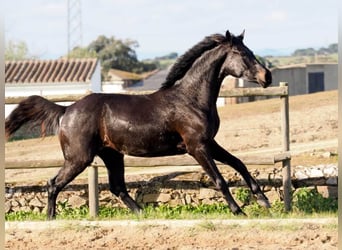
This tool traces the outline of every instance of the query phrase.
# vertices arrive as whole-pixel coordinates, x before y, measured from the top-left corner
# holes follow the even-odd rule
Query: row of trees
[[[306,56],[325,55],[338,53],[338,44],[336,43],[332,44],[331,44],[327,47],[323,47],[319,49],[310,48],[304,49],[299,49],[295,50],[292,54],[292,56]]]
[[[174,52],[168,54],[151,60],[141,61],[138,60],[135,49],[139,46],[137,41],[128,39],[124,40],[113,37],[108,37],[101,35],[87,46],[74,48],[70,53],[64,56],[70,58],[79,58],[96,57],[101,61],[102,69],[102,75],[105,76],[109,69],[118,69],[131,72],[138,73],[148,72],[156,69],[157,68],[165,68],[177,58],[178,54]],[[15,60],[39,58],[39,56],[35,56],[30,54],[26,43],[21,41],[16,43],[11,41],[6,43],[5,52],[5,60]],[[338,49],[338,44],[335,43],[317,50],[311,48],[303,49],[299,49],[293,52],[292,56],[311,56],[337,53]],[[257,58],[268,67],[273,67],[272,63],[266,59],[261,57]]]

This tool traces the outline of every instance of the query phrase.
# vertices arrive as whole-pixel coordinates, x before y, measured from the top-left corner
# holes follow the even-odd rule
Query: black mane
[[[219,34],[213,34],[213,35],[205,37],[202,41],[197,44],[190,49],[176,61],[176,62],[172,67],[169,73],[166,78],[165,82],[163,83],[161,88],[164,89],[173,86],[177,80],[181,79],[191,67],[195,60],[199,57],[206,51],[214,48],[218,45],[225,41],[226,41],[226,36]]]

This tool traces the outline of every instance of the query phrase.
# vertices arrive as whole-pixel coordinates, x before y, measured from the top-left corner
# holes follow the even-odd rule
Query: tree
[[[292,56],[315,56],[316,54],[321,55],[338,53],[338,44],[336,43],[332,44],[331,44],[327,47],[323,47],[317,50],[313,49],[315,48],[298,49],[293,52]]]
[[[97,53],[94,51],[88,50],[88,48],[82,47],[75,47],[67,56],[67,58],[95,58],[97,57]]]
[[[325,55],[330,53],[329,49],[327,48],[321,47],[323,48],[320,48],[317,52],[318,55]]]
[[[5,60],[21,60],[33,58],[35,57],[29,55],[29,51],[26,43],[23,41],[13,42],[15,41],[8,41],[5,46]]]
[[[116,39],[112,36],[113,37],[108,38],[104,36],[100,36],[87,47],[89,51],[94,51],[97,53],[98,57],[101,61],[102,66],[105,72],[112,68],[133,72],[140,73],[141,68],[139,66],[139,62],[137,58],[136,53],[134,49],[138,47],[138,42],[131,40],[126,40]]]
[[[67,56],[69,58],[79,58],[94,57],[98,58],[101,62],[102,70],[102,75],[105,76],[110,69],[117,69],[136,73],[140,73],[144,72],[151,71],[157,68],[156,64],[149,62],[140,62],[137,58],[135,50],[138,46],[138,42],[128,39],[125,40],[117,39],[113,36],[109,38],[103,35],[102,35],[85,47],[77,47],[72,50]]]
[[[328,48],[328,49],[330,52],[331,53],[338,53],[338,44],[336,43],[332,44],[330,44]]]
[[[174,52],[172,52],[164,56],[154,58],[156,59],[154,60],[162,60],[173,59],[177,59],[178,55],[178,53]]]
[[[308,49],[299,49],[295,50],[295,52],[291,55],[296,56],[314,56],[316,53],[315,49],[311,48],[306,48]]]

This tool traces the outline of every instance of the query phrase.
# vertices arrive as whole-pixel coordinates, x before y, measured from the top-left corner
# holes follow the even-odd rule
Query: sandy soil
[[[194,221],[117,221],[95,222],[44,222],[28,223],[24,225],[12,225],[7,231],[6,249],[65,249],[105,249],[232,249],[236,250],[249,249],[271,250],[278,249],[316,249],[322,250],[337,249],[337,218],[335,219],[318,219],[314,221],[298,219],[278,220],[260,220]]]
[[[337,249],[337,222],[330,224],[321,224],[316,221],[291,224],[280,226],[278,222],[269,225],[251,224],[243,225],[239,224],[225,225],[199,221],[197,225],[189,227],[151,224],[131,225],[118,225],[114,222],[110,222],[110,226],[83,226],[76,223],[61,227],[51,226],[43,229],[35,226],[30,228],[23,226],[13,227],[9,222],[6,232],[6,249],[70,249],[233,249],[237,250],[244,249]],[[233,152],[267,149],[271,148],[277,150],[281,148],[279,100],[274,99],[270,100],[220,108],[221,125],[220,130],[216,138],[221,145]],[[337,91],[328,92],[290,98],[290,109],[291,145],[302,143],[310,143],[336,139],[338,131],[337,122],[338,115],[337,108]],[[58,158],[62,156],[57,141],[54,137],[43,140],[32,140],[29,144],[21,142],[6,143],[6,160],[10,160]],[[36,182],[45,181],[51,177],[56,170],[30,170],[12,171],[6,170],[5,182],[15,182],[32,181],[34,176]],[[328,150],[336,150],[335,145]]]

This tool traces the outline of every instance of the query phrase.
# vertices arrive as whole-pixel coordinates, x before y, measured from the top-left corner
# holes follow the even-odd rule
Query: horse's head
[[[224,63],[223,64],[221,70],[221,76],[231,75],[235,77],[245,79],[245,80],[257,83],[265,88],[269,86],[272,82],[272,75],[270,71],[266,67],[260,63],[253,53],[248,47],[244,45],[243,41],[244,35],[244,30],[241,35],[237,36],[232,35],[228,30],[226,33],[226,43],[228,47],[228,53]]]

